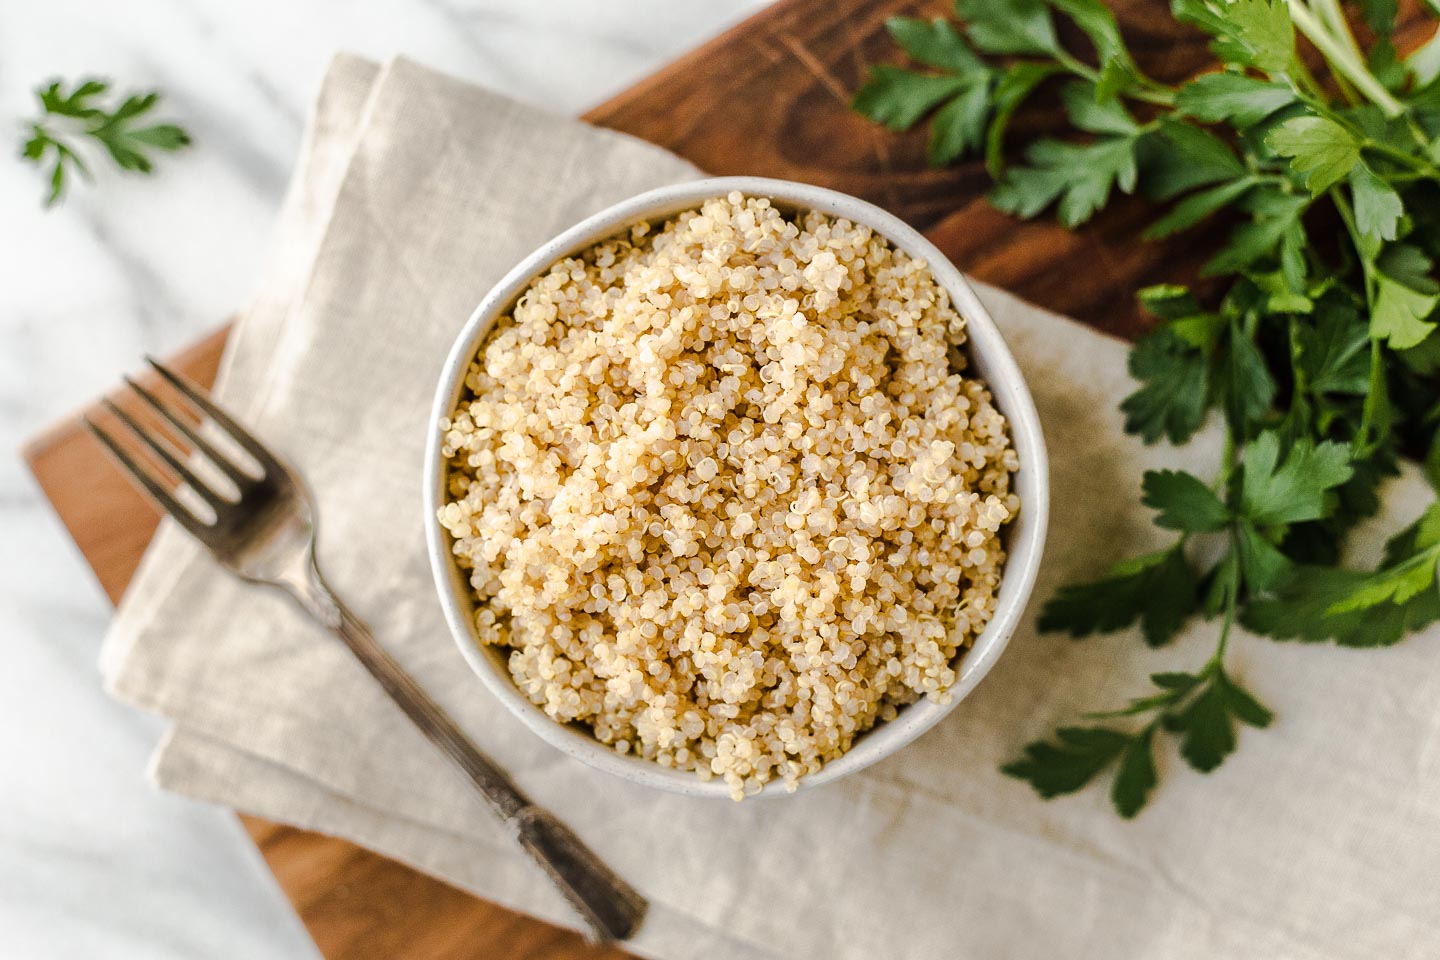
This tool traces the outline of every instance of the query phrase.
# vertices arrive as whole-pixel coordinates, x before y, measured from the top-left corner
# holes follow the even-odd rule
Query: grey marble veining
[[[197,144],[150,179],[120,175],[97,162],[98,186],[80,185],[59,209],[42,211],[43,178],[5,146],[0,174],[0,447],[11,452],[0,459],[0,756],[0,955],[22,958],[313,957],[313,948],[237,822],[229,813],[154,792],[143,779],[144,764],[161,730],[157,721],[112,703],[101,693],[95,659],[109,607],[14,453],[26,437],[115,383],[146,352],[167,353],[215,327],[247,298],[300,140],[308,102],[333,51],[344,48],[379,59],[400,53],[556,112],[578,113],[763,5],[767,0],[635,0],[607,5],[579,0],[358,0],[349,4],[263,0],[240,4],[193,0],[45,1],[0,4],[0,113],[8,131],[32,111],[32,87],[52,77],[110,76],[122,87],[159,87],[169,95],[164,112],[192,130]]]

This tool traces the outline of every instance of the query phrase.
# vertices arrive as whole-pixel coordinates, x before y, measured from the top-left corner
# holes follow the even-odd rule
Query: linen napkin
[[[704,801],[661,794],[597,773],[542,744],[487,695],[452,645],[431,588],[420,516],[421,460],[431,394],[447,347],[484,291],[525,253],[572,222],[628,194],[699,174],[679,159],[630,138],[541,114],[400,59],[380,69],[344,57],[327,77],[261,294],[233,340],[219,393],[303,471],[320,500],[320,559],[335,587],[397,657],[533,797],[556,812],[653,901],[652,914],[630,950],[655,958],[1138,958],[1277,957],[1315,959],[1433,957],[1440,946],[1440,694],[1435,629],[1388,650],[1355,651],[1236,637],[1231,667],[1278,713],[1271,730],[1241,732],[1241,750],[1205,778],[1160,752],[1163,787],[1135,822],[1119,821],[1099,788],[1049,804],[996,770],[1028,740],[1085,710],[1111,706],[1140,691],[1146,673],[1204,662],[1214,630],[1198,626],[1164,651],[1149,651],[1132,633],[1075,642],[1033,630],[1037,602],[992,674],[938,728],[886,761],[836,784],[776,800]],[[332,640],[283,599],[232,582],[174,531],[162,529],[116,618],[103,662],[114,693],[175,723],[152,768],[162,787],[355,840],[487,898],[559,923],[573,923],[561,901],[464,784]],[[1052,458],[1052,530],[1036,598],[1159,540],[1136,495],[1142,470],[1161,465],[1206,469],[1214,437],[1182,450],[1145,448],[1123,433],[1115,403],[1130,390],[1122,344],[985,286],[980,290],[1034,390]],[[1359,538],[1364,555],[1427,502],[1422,482],[1408,470],[1386,494],[1387,513]]]

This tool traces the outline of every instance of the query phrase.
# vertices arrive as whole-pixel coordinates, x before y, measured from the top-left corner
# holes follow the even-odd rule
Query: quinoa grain
[[[733,193],[655,226],[643,225],[555,265],[536,280],[490,334],[467,375],[465,396],[442,425],[450,497],[438,513],[477,599],[476,628],[483,643],[509,648],[509,673],[526,696],[559,722],[581,722],[615,750],[725,781],[736,800],[779,778],[789,788],[847,750],[858,735],[920,697],[947,698],[957,659],[993,613],[1005,555],[999,533],[1020,507],[1010,482],[1018,460],[985,385],[964,373],[964,322],[926,267],[865,227],[814,212],[785,217],[766,200]]]

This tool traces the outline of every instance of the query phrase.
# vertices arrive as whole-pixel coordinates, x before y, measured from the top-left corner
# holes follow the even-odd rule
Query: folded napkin
[[[1164,786],[1137,821],[1121,822],[1099,789],[1047,804],[996,768],[1052,724],[1140,693],[1146,672],[1203,663],[1214,628],[1198,627],[1159,653],[1129,633],[1077,643],[1033,630],[1034,609],[992,674],[936,729],[889,760],[836,784],[776,800],[712,801],[675,797],[622,782],[566,758],[523,729],[476,681],[450,639],[429,581],[420,504],[422,452],[432,391],[449,344],[486,288],[540,242],[589,213],[646,188],[699,175],[686,163],[641,141],[539,113],[402,60],[381,68],[342,56],[326,79],[260,294],[233,336],[218,392],[306,474],[320,502],[320,559],[332,583],[381,640],[533,797],[558,813],[655,904],[632,950],[654,958],[1034,958],[1393,958],[1434,956],[1440,941],[1440,677],[1435,630],[1388,650],[1356,651],[1237,638],[1232,667],[1279,715],[1270,731],[1243,731],[1241,750],[1212,776],[1198,776],[1160,750]],[[174,720],[152,770],[161,787],[360,842],[487,898],[565,925],[574,922],[563,903],[471,792],[336,643],[281,597],[233,582],[170,526],[162,528],[116,618],[103,659],[109,687],[121,698]],[[1115,403],[1130,390],[1122,344],[988,287],[980,290],[1032,385],[1052,452],[1053,529],[1036,597],[1159,540],[1136,495],[1141,470],[1160,465],[1206,469],[1214,437],[1182,450],[1145,448],[1123,433]],[[1425,502],[1424,485],[1409,471],[1386,493],[1387,515],[1361,537],[1364,554]]]

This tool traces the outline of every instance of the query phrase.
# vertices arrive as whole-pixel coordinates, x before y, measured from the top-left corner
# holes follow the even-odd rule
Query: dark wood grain
[[[983,202],[990,181],[977,162],[936,171],[925,166],[923,131],[893,136],[849,112],[848,101],[870,64],[900,60],[882,28],[892,14],[943,14],[949,4],[924,0],[783,0],[587,114],[588,120],[665,146],[714,174],[761,174],[825,185],[873,200],[923,230],[949,257],[971,274],[1103,330],[1129,337],[1145,328],[1131,296],[1139,285],[1191,278],[1219,236],[1218,228],[1159,245],[1136,240],[1148,213],[1138,199],[1120,201],[1080,232],[1070,233],[1044,220],[1025,223],[1000,214]],[[619,960],[625,953],[590,946],[572,934],[488,904],[346,842],[246,817],[242,818],[324,955],[330,958],[405,958],[411,960],[505,957],[514,960]],[[112,600],[120,599],[159,518],[110,465],[76,417],[59,423],[26,447],[26,462]],[[1174,23],[1163,0],[1113,0],[1112,4],[1146,72],[1172,82],[1208,68],[1211,59],[1201,36]],[[178,367],[203,384],[212,383],[226,336],[223,329],[175,358]],[[1042,93],[1036,109],[1022,114],[1013,128],[1016,142],[1062,126]],[[1401,49],[1414,48],[1431,32],[1411,0],[1402,5]]]
[[[617,949],[589,944],[576,934],[491,904],[345,841],[245,817],[241,817],[323,953],[327,958],[403,958],[407,960],[469,960],[483,956],[514,960],[626,960],[630,955]]]

